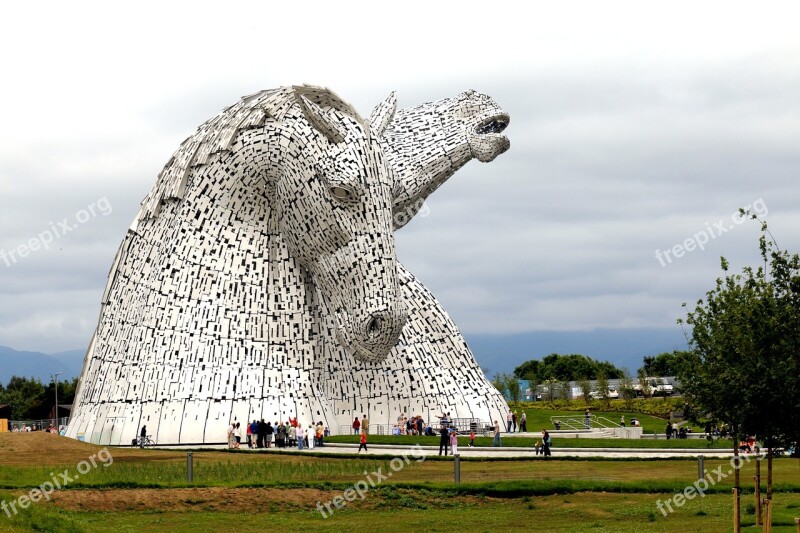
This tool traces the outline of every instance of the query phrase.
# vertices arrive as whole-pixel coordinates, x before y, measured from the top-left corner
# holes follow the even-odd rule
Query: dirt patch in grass
[[[69,511],[94,511],[181,512],[196,509],[200,510],[239,513],[251,512],[301,510],[316,510],[317,502],[331,502],[335,496],[342,496],[342,491],[313,489],[277,488],[262,489],[258,488],[229,488],[211,487],[209,488],[69,490],[54,492],[50,505]],[[418,508],[470,506],[481,504],[491,504],[499,500],[494,498],[467,496],[449,496],[445,498],[433,493],[391,489],[370,491],[364,499],[346,503],[348,509],[369,509],[390,506]]]

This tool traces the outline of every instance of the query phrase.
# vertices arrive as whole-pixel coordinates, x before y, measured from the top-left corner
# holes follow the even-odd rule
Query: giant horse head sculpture
[[[336,338],[358,361],[382,361],[397,343],[408,315],[399,294],[393,230],[400,227],[417,212],[423,200],[472,157],[488,162],[508,148],[508,139],[501,135],[509,117],[489,97],[473,91],[397,112],[394,92],[377,106],[366,121],[348,104],[327,88],[305,85],[255,93],[199,127],[198,133],[186,140],[164,169],[155,188],[144,201],[139,221],[158,214],[165,199],[203,195],[201,176],[233,176],[226,188],[261,192],[269,206],[268,233],[279,233],[292,256],[309,272],[336,324]],[[190,172],[194,167],[206,167],[201,172]],[[211,189],[224,188],[215,180]]]
[[[311,128],[303,121],[285,121],[292,143],[287,151],[290,157],[276,155],[276,160],[282,160],[275,188],[275,207],[278,211],[279,229],[291,253],[310,273],[336,319],[336,339],[358,359],[364,361],[382,361],[397,341],[408,316],[400,297],[392,222],[393,178],[379,141],[393,113],[393,105],[381,105],[368,121],[363,120],[352,108],[330,92],[297,87],[295,93],[299,107]]]

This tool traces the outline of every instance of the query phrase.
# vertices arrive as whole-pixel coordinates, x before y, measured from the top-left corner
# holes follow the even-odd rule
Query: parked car
[[[609,388],[607,394],[607,399],[619,399],[619,392],[615,389]],[[593,391],[588,395],[593,399],[602,399],[602,395],[600,391]]]

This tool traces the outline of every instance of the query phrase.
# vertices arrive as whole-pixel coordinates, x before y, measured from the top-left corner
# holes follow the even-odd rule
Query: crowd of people
[[[274,440],[275,447],[280,448],[292,447],[296,446],[298,449],[320,447],[324,446],[324,439],[331,433],[321,420],[316,425],[311,423],[305,428],[294,418],[290,418],[287,423],[277,421],[273,424],[264,420],[254,420],[243,428],[239,422],[232,423],[227,429],[228,445],[229,449],[237,449],[241,447],[244,433],[246,446],[251,449],[271,448]]]

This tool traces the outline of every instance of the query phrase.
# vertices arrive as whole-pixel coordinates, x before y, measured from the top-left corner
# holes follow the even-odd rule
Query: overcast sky
[[[85,347],[96,325],[100,297],[116,248],[161,168],[182,140],[222,108],[257,90],[304,82],[329,86],[365,114],[391,91],[396,89],[400,108],[450,96],[471,88],[491,95],[510,115],[511,149],[489,165],[472,161],[429,199],[429,213],[397,232],[398,258],[430,288],[467,335],[555,330],[674,328],[684,301],[693,302],[713,286],[722,254],[737,268],[758,262],[757,223],[734,224],[732,216],[740,206],[758,207],[783,248],[800,251],[800,38],[797,3],[675,2],[658,6],[637,2],[452,3],[424,2],[346,4],[249,2],[136,2],[125,10],[112,3],[15,2],[4,5],[0,19],[2,131],[0,141],[0,252],[9,253],[66,220],[74,229],[24,257],[0,257],[0,345],[49,352]],[[676,244],[685,247],[683,256],[675,257]]]

